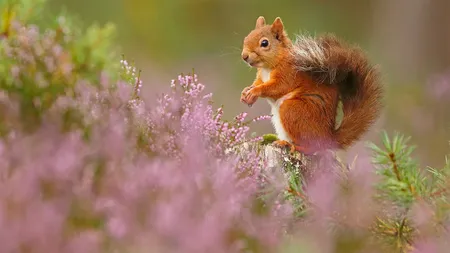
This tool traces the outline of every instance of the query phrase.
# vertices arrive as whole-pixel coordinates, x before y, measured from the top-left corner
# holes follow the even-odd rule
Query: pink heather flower
[[[35,82],[38,87],[43,88],[47,87],[48,86],[48,82],[49,81],[45,80],[44,75],[42,72],[37,72],[35,75]]]
[[[336,187],[337,187],[336,179],[333,175],[326,173],[319,173],[314,181],[309,183],[307,190],[310,200],[317,209],[317,214],[327,216],[331,214],[334,200],[335,200],[335,195],[333,194],[337,191]]]
[[[273,117],[270,115],[261,115],[263,116],[259,116],[253,119],[252,122],[255,122],[265,120],[271,119]]]
[[[63,247],[62,252],[74,253],[81,252],[102,252],[102,244],[105,240],[103,234],[97,231],[93,230],[88,230],[76,234],[69,238],[67,244]]]
[[[15,65],[16,66],[11,67],[11,74],[13,78],[17,79],[19,77],[20,71],[20,67]]]
[[[49,56],[44,58],[44,62],[47,68],[48,73],[49,72],[51,72],[55,71],[56,67],[54,58],[53,58]]]
[[[63,49],[61,45],[56,44],[56,45],[53,46],[51,50],[53,54],[53,56],[57,58],[60,57],[63,52]]]
[[[411,252],[414,253],[434,253],[445,252],[442,250],[438,250],[437,244],[436,240],[419,240],[419,242],[415,245],[415,249]],[[447,249],[448,251],[448,248]]]
[[[428,203],[424,201],[419,201],[413,205],[412,208],[410,216],[411,216],[411,220],[419,231],[421,231],[422,237],[428,237],[433,236],[434,226],[433,221],[435,217],[435,211],[433,207]]]
[[[235,117],[235,120],[239,123],[243,123],[243,120],[244,122],[246,115],[247,117],[247,113],[244,112]]]
[[[445,73],[439,74],[431,77],[428,83],[428,92],[431,97],[432,98],[436,100],[440,101],[449,96],[450,94],[450,75],[448,71]]]

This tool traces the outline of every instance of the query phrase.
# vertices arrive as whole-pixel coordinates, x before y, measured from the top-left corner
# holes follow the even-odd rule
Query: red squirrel
[[[358,47],[345,44],[331,34],[327,34],[316,37],[298,35],[295,42],[290,41],[279,16],[271,25],[266,25],[264,17],[259,17],[256,22],[256,27],[245,37],[241,57],[248,65],[257,69],[256,78],[251,86],[244,88],[241,94],[241,101],[250,106],[256,102],[259,97],[267,99],[271,107],[272,120],[278,139],[273,145],[281,147],[289,147],[291,152],[297,151],[308,154],[325,149],[347,149],[365,133],[380,115],[382,105],[383,91],[378,70],[369,64],[368,59]],[[336,127],[336,118],[339,101],[342,101],[344,115],[339,128]]]

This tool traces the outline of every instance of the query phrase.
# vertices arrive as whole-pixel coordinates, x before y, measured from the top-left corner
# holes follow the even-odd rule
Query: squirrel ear
[[[259,16],[261,17],[257,17],[259,18],[257,19],[255,28],[259,28],[265,25],[265,18],[263,16]]]
[[[271,29],[272,31],[276,36],[278,40],[281,35],[282,35],[284,30],[284,26],[282,21],[280,17],[277,17],[273,23]]]

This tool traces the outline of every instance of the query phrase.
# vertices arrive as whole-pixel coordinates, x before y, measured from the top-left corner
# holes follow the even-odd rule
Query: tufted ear
[[[278,40],[283,34],[284,30],[284,26],[280,17],[277,17],[273,23],[271,29],[272,31],[275,35]]]
[[[263,16],[259,16],[261,17],[257,17],[259,18],[257,19],[255,29],[262,27],[265,25],[265,18]]]

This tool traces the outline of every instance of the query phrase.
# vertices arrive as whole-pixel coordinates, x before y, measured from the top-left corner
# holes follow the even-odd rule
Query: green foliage
[[[66,96],[76,98],[80,93],[73,88],[80,83],[97,86],[102,84],[104,78],[119,80],[119,58],[113,45],[115,33],[115,28],[111,23],[101,27],[95,24],[84,30],[75,20],[66,15],[58,15],[54,18],[43,19],[47,26],[38,26],[30,24],[30,20],[40,15],[45,1],[41,0],[37,1],[29,0],[27,1],[8,1],[3,4],[0,36],[0,89],[8,95],[15,98],[19,102],[20,118],[25,122],[24,126],[30,130],[41,123],[41,115],[48,110],[61,98]],[[66,120],[76,120],[78,114],[74,108],[68,108],[65,114]],[[2,125],[0,129],[5,132],[8,126]]]
[[[278,138],[277,135],[273,134],[265,134],[261,137],[263,137],[263,140],[261,142],[262,145],[265,145],[270,144],[275,141],[279,139]]]
[[[414,146],[409,144],[410,138],[397,133],[391,137],[384,131],[381,140],[383,145],[379,146],[369,142],[369,147],[373,151],[372,162],[375,170],[373,172],[377,178],[373,187],[373,195],[364,197],[373,199],[375,204],[381,209],[375,212],[375,218],[368,227],[362,229],[346,227],[339,216],[328,217],[327,227],[335,234],[334,244],[338,252],[360,252],[367,244],[374,243],[385,252],[411,252],[415,247],[415,242],[422,236],[435,236],[439,237],[447,235],[446,227],[450,219],[450,195],[448,191],[450,187],[450,161],[446,158],[446,165],[441,169],[432,168],[422,169],[413,157]],[[296,215],[301,220],[306,219],[315,212],[314,202],[310,200],[308,194],[305,190],[308,186],[302,172],[298,170],[299,166],[286,156],[283,166],[287,174],[288,188],[285,192],[285,199],[292,204]],[[333,192],[334,196],[341,201],[347,201],[346,199],[352,191],[358,191],[348,177],[353,169],[344,172],[343,178],[339,179],[339,192]],[[339,205],[333,204],[332,211],[339,213]],[[308,245],[297,241],[292,243],[299,243],[295,249]],[[426,214],[430,216],[425,220],[421,220],[414,217],[422,217]],[[358,200],[356,204],[362,204],[362,200]]]
[[[407,144],[410,139],[398,133],[391,138],[384,131],[382,137],[383,149],[371,143],[369,145],[374,153],[373,160],[376,167],[376,172],[381,178],[377,185],[378,193],[376,198],[388,208],[397,210],[397,213],[393,215],[379,216],[375,225],[374,230],[382,240],[402,251],[408,251],[417,234],[420,234],[420,230],[411,218],[419,212],[414,208],[423,205],[432,210],[433,216],[429,221],[435,232],[443,230],[442,225],[448,222],[449,214],[449,202],[448,188],[450,180],[450,169],[448,159],[446,159],[446,166],[442,169],[429,168],[426,170],[421,169],[411,156],[415,147]]]
[[[426,179],[419,169],[417,163],[410,157],[415,147],[407,145],[409,138],[406,138],[402,135],[395,135],[392,141],[389,138],[386,132],[384,132],[382,142],[383,140],[384,149],[382,149],[373,144],[370,145],[375,154],[374,155],[374,162],[377,166],[377,174],[381,175],[383,178],[379,186],[380,194],[380,198],[386,198],[391,200],[406,207],[410,206],[416,196],[424,191],[422,181]]]

